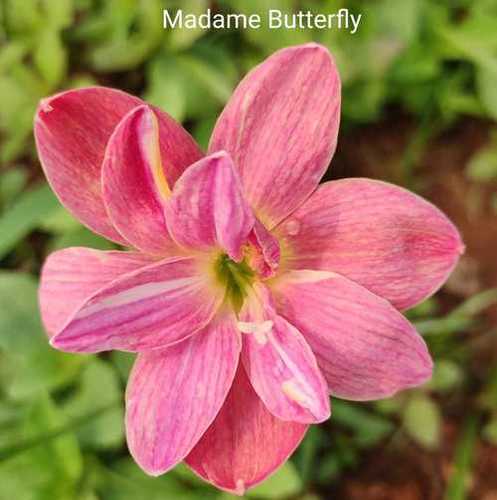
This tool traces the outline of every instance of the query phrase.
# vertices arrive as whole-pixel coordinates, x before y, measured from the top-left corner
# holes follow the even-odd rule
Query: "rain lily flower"
[[[280,50],[250,72],[238,86],[216,124],[206,156],[186,131],[163,111],[121,91],[99,87],[70,90],[41,101],[35,120],[35,132],[39,156],[49,183],[67,209],[94,232],[133,250],[112,252],[73,247],[50,254],[41,273],[40,302],[42,317],[53,347],[67,352],[94,353],[116,349],[138,353],[126,391],[126,429],[128,446],[137,463],[149,474],[160,475],[184,460],[201,477],[220,488],[240,494],[275,471],[294,451],[310,426],[330,417],[330,395],[353,400],[379,399],[424,382],[431,376],[432,362],[424,341],[401,313],[434,293],[444,282],[464,249],[454,225],[433,205],[406,190],[387,183],[359,178],[320,183],[336,147],[340,109],[340,80],[330,53],[320,45],[309,44]]]

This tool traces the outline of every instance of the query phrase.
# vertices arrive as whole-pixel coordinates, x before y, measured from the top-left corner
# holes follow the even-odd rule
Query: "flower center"
[[[253,282],[255,277],[255,273],[245,260],[238,263],[229,258],[226,254],[223,254],[217,259],[215,267],[217,277],[224,287],[226,287],[226,299],[229,300],[237,313],[242,306],[244,298],[247,296],[247,291]]]

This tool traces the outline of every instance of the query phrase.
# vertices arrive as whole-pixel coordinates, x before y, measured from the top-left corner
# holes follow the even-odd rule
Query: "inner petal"
[[[280,257],[280,245],[278,239],[269,232],[262,223],[256,219],[254,226],[248,238],[249,244],[246,249],[247,253],[247,258],[251,265],[264,280],[273,276],[279,267]]]

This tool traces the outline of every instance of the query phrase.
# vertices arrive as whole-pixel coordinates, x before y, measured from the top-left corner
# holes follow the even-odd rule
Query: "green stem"
[[[478,435],[479,420],[477,416],[472,416],[467,419],[461,438],[457,444],[453,466],[453,472],[449,480],[445,495],[445,500],[465,500],[467,496],[468,485],[472,467],[476,442]]]

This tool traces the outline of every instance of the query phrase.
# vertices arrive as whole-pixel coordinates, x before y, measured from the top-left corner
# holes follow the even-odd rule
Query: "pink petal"
[[[264,279],[274,276],[279,266],[280,256],[280,246],[278,240],[265,228],[263,224],[256,220],[252,231],[249,236],[250,249],[249,256],[249,264],[252,269],[256,270],[259,276]]]
[[[217,487],[241,495],[249,488],[264,480],[278,469],[289,457],[300,443],[307,429],[307,425],[291,422],[283,422],[269,413],[252,388],[243,368],[239,367],[233,386],[225,403],[214,422],[186,459],[187,464],[200,476]]]
[[[114,349],[129,351],[144,351],[159,348],[185,339],[207,324],[214,315],[224,296],[224,290],[216,287],[210,282],[210,278],[201,273],[199,262],[192,258],[178,258],[161,261],[124,276],[101,289],[89,299],[82,306],[60,332],[51,341],[52,345],[60,350],[72,352],[97,352]]]
[[[432,362],[425,343],[412,326],[389,302],[373,294],[359,285],[337,274],[323,271],[293,271],[280,278],[273,289],[278,303],[278,311],[302,333],[312,349],[333,395],[351,400],[368,400],[388,397],[400,390],[419,385],[427,381],[432,374]]]
[[[278,51],[249,73],[239,85],[216,124],[209,148],[210,153],[221,149],[228,151],[239,169],[246,196],[261,221],[270,229],[290,213],[311,194],[326,170],[336,147],[340,110],[340,82],[337,70],[328,50],[322,46],[312,43]]]
[[[254,218],[251,210],[243,198],[241,187],[230,157],[225,152],[219,152],[201,160],[187,169],[176,184],[170,202],[166,207],[166,213],[167,223],[171,234],[178,244],[187,248],[205,251],[217,246],[225,250],[232,259],[240,261],[242,257],[242,246],[245,242],[254,224]]]
[[[118,230],[136,248],[153,254],[168,253],[174,245],[170,237],[166,226],[163,206],[170,194],[173,184],[186,167],[200,158],[201,154],[191,137],[169,116],[147,106],[141,106],[134,109],[123,118],[114,131],[108,143],[102,169],[102,176],[104,200],[111,219]]]
[[[39,158],[50,185],[66,208],[84,224],[96,232],[119,243],[126,244],[126,240],[117,232],[109,218],[102,200],[101,185],[101,166],[107,141],[115,127],[125,114],[142,103],[140,99],[118,90],[101,87],[92,87],[67,91],[41,101],[35,119],[34,130]]]
[[[313,352],[298,330],[279,315],[275,313],[269,301],[269,297],[264,286],[260,285],[252,296],[248,298],[240,314],[241,321],[237,324],[240,331],[244,333],[243,342],[242,359],[248,376],[254,389],[271,413],[279,419],[304,423],[319,423],[330,417],[330,406],[327,385],[319,369]]]
[[[431,204],[409,191],[387,183],[365,179],[345,179],[324,184],[300,207],[276,229],[275,234],[280,239],[286,258],[284,266],[293,269],[319,269],[337,272],[362,285],[377,295],[386,298],[399,309],[406,309],[422,301],[432,294],[444,283],[456,264],[464,248],[457,230],[444,214]]]
[[[150,257],[134,252],[100,251],[87,248],[75,247],[53,252],[45,262],[42,269],[39,292],[40,309],[43,323],[50,337],[56,333],[86,300],[98,290],[123,275],[141,268],[153,262]]]
[[[161,351],[139,354],[131,375],[126,395],[126,421],[128,446],[137,463],[149,474],[156,475],[164,473],[173,467],[187,455],[205,432],[215,418],[224,402],[231,386],[237,369],[241,345],[240,336],[236,329],[236,318],[231,314],[222,314],[195,336]]]

